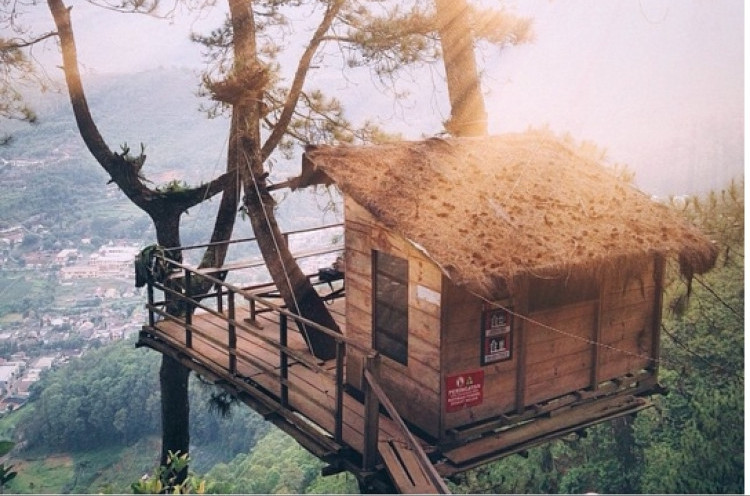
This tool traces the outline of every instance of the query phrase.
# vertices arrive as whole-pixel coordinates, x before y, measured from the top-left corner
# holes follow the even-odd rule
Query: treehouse
[[[486,138],[438,139],[358,147],[310,146],[304,156],[301,176],[290,181],[292,188],[334,183],[343,193],[345,206],[343,286],[324,294],[341,330],[340,334],[306,321],[288,309],[271,303],[273,287],[240,287],[212,277],[208,271],[160,259],[182,283],[176,287],[152,277],[149,282],[149,324],[142,330],[140,343],[169,354],[229,390],[292,435],[304,446],[331,464],[328,472],[346,469],[356,474],[363,487],[404,492],[446,492],[441,479],[607,420],[634,413],[650,405],[648,396],[659,391],[658,378],[661,307],[667,258],[675,256],[685,277],[711,269],[717,254],[712,244],[675,214],[616,178],[611,172],[546,133],[527,133]],[[323,361],[306,349],[305,329],[313,328],[336,349],[334,357]],[[193,310],[182,317],[170,316],[153,294],[156,289],[188,302]],[[196,276],[215,283],[215,292],[197,295],[185,289]],[[324,288],[322,273],[310,273],[311,281]],[[298,332],[286,324],[295,320]]]
[[[447,463],[467,464],[475,451],[467,449],[450,450],[466,441],[554,411],[565,411],[567,420],[584,425],[606,415],[631,413],[646,404],[634,398],[657,390],[661,305],[666,255],[675,253],[686,276],[709,269],[717,256],[713,245],[662,206],[615,178],[611,173],[545,134],[532,133],[480,139],[440,139],[366,147],[312,147],[306,152],[303,175],[317,182],[334,182],[345,196],[346,336],[381,353],[381,383],[403,417],[440,446],[448,448]],[[355,349],[347,355],[347,383],[359,390],[363,358]],[[507,445],[519,438],[508,430],[490,434],[486,444]],[[518,427],[533,433],[537,427]]]

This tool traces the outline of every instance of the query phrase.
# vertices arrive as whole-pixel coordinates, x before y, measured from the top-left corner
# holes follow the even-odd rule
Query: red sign
[[[483,400],[484,371],[480,370],[479,371],[464,373],[445,377],[446,405],[446,412],[453,412],[481,404]]]

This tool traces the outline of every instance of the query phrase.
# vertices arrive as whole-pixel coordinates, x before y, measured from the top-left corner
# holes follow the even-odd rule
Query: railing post
[[[336,371],[335,380],[336,384],[335,395],[336,406],[335,415],[335,427],[334,438],[336,442],[341,443],[343,440],[343,418],[344,414],[343,403],[343,381],[345,345],[343,341],[337,340],[336,343]]]
[[[191,329],[192,323],[192,314],[193,308],[189,301],[190,290],[191,286],[191,274],[187,267],[184,271],[185,275],[184,280],[184,299],[180,303],[185,312],[185,344],[188,349],[192,348],[192,333]]]
[[[155,318],[153,309],[154,301],[154,289],[152,281],[148,281],[147,286],[148,310],[148,319],[149,327],[153,328],[155,325]]]
[[[288,328],[287,315],[282,313],[279,314],[280,322],[280,338],[280,382],[281,404],[284,408],[288,407],[288,388],[287,384],[288,374],[288,356],[286,352],[287,342],[287,332]]]
[[[256,308],[255,299],[251,298],[249,302],[249,321],[255,323],[256,321]]]
[[[223,286],[221,285],[216,285],[217,295],[217,312],[219,313],[223,313]]]
[[[364,425],[364,446],[362,464],[365,471],[373,470],[377,463],[377,453],[379,422],[379,401],[369,382],[368,374],[364,374],[362,382],[364,397],[364,408],[365,412]],[[368,371],[370,376],[377,379],[379,376],[379,355],[375,354],[366,357],[363,372]]]
[[[229,363],[229,370],[232,375],[236,374],[236,344],[237,346],[235,319],[235,292],[230,290],[228,293],[228,341]]]

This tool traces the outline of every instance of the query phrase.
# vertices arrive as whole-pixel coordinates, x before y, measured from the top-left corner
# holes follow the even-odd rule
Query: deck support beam
[[[336,415],[335,424],[334,438],[337,443],[341,443],[343,440],[343,420],[344,370],[345,346],[344,342],[338,341],[336,344],[336,359],[335,382],[335,395],[336,407],[335,411],[340,413]]]

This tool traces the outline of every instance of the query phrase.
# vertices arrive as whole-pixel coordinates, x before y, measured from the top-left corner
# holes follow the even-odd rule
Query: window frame
[[[382,251],[373,249],[371,254],[372,264],[372,347],[381,354],[398,363],[408,367],[409,306],[408,302],[409,286],[408,273],[409,275],[408,259]],[[382,290],[383,283],[394,284],[398,286],[386,294]],[[385,315],[383,311],[391,313],[391,318]],[[383,320],[390,321],[384,325]]]

